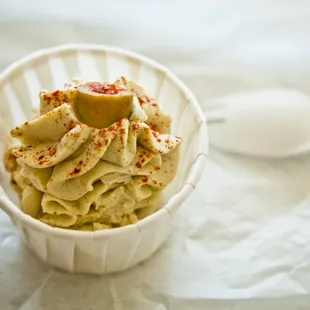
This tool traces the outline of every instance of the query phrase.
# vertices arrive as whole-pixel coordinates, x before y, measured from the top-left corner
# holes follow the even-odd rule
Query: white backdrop
[[[105,277],[72,276],[52,270],[35,259],[21,244],[5,214],[0,214],[0,310],[93,309],[135,309],[152,310],[175,309],[180,310],[195,309],[266,309],[308,309],[310,300],[310,247],[309,202],[310,160],[306,157],[277,161],[261,160],[229,155],[212,150],[207,168],[196,192],[184,205],[179,214],[179,220],[171,237],[162,249],[149,261],[124,273]],[[192,88],[205,110],[210,98],[240,90],[274,86],[295,87],[309,93],[310,63],[310,3],[306,0],[239,0],[145,1],[141,0],[123,1],[38,1],[0,0],[0,68],[37,49],[68,42],[85,42],[109,44],[127,48],[143,53],[167,65]]]

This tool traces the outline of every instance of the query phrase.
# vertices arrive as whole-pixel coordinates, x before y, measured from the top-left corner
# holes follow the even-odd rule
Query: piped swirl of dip
[[[122,77],[113,84],[94,82],[69,84],[62,90],[40,93],[40,116],[11,130],[11,136],[20,140],[21,144],[17,147],[9,148],[5,158],[6,167],[11,173],[12,184],[21,195],[22,210],[32,216],[50,225],[64,228],[93,230],[117,227],[133,223],[157,210],[160,205],[160,193],[173,179],[177,169],[177,147],[182,139],[169,134],[171,118],[159,108],[158,103],[146,95],[144,89],[133,82]]]

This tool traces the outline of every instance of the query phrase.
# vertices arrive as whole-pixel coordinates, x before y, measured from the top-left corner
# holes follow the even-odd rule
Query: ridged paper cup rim
[[[165,76],[172,80],[185,95],[189,103],[192,107],[201,123],[202,128],[199,135],[199,141],[205,146],[202,152],[198,153],[196,160],[192,165],[192,171],[188,178],[192,180],[191,182],[185,182],[180,191],[170,197],[169,201],[159,210],[134,224],[116,228],[94,231],[85,231],[73,230],[55,227],[50,226],[26,214],[5,195],[0,190],[0,205],[2,204],[7,213],[13,215],[24,224],[23,225],[34,230],[61,237],[85,239],[97,239],[103,237],[116,236],[136,229],[141,230],[138,224],[149,223],[158,217],[160,212],[165,212],[174,209],[184,201],[190,194],[196,186],[202,173],[205,161],[200,160],[201,156],[207,156],[207,127],[205,117],[194,95],[182,81],[171,72],[168,68],[149,58],[140,54],[127,50],[115,47],[105,45],[87,44],[67,44],[37,51],[26,56],[20,60],[13,63],[0,74],[0,84],[3,85],[11,76],[17,70],[22,70],[30,67],[33,62],[46,57],[56,56],[59,52],[86,51],[92,51],[107,52],[129,57],[158,70],[165,74]]]

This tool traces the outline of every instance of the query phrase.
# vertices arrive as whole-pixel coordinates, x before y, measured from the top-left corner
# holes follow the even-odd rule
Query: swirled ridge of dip
[[[146,94],[142,87],[122,77],[112,84],[104,84],[97,82],[92,82],[93,91],[107,95],[114,95],[121,91],[132,101],[128,117],[121,117],[107,127],[96,128],[81,120],[85,116],[77,114],[75,107],[77,92],[81,83],[77,81],[66,85],[63,89],[50,92],[40,91],[40,115],[34,119],[24,123],[11,130],[11,136],[21,141],[18,146],[9,147],[4,157],[5,167],[10,172],[12,186],[21,196],[21,208],[24,212],[41,221],[52,226],[70,229],[91,230],[114,228],[134,223],[156,211],[160,206],[161,191],[173,180],[178,166],[177,153],[181,138],[171,135],[170,128],[171,119],[159,106],[158,102]],[[101,119],[95,124],[100,124]]]

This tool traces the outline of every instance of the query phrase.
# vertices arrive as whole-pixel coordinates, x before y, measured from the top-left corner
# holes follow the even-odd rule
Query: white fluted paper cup
[[[41,89],[51,90],[62,87],[65,82],[69,82],[75,77],[80,76],[86,80],[103,80],[111,82],[120,76],[125,76],[143,85],[150,94],[157,99],[163,108],[172,118],[172,133],[183,138],[178,171],[174,180],[163,192],[164,197],[162,208],[152,215],[134,224],[119,228],[97,231],[77,231],[51,227],[27,215],[20,210],[18,200],[8,184],[8,175],[4,170],[2,160],[0,166],[1,174],[0,207],[8,214],[20,233],[28,247],[44,261],[57,268],[74,273],[87,273],[102,274],[124,270],[143,261],[152,255],[168,237],[172,227],[172,222],[176,211],[197,185],[205,163],[208,150],[208,141],[207,128],[204,116],[194,96],[184,84],[165,67],[143,56],[117,48],[99,45],[72,44],[53,48],[37,52],[13,64],[0,75],[0,155],[4,153],[9,130],[22,122],[32,118],[34,107],[39,104],[38,93]]]

